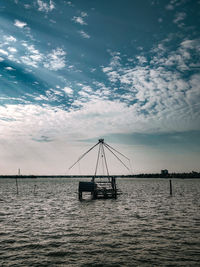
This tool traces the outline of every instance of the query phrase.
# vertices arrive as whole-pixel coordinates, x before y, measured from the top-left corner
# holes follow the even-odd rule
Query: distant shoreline
[[[200,178],[200,172],[192,172],[188,173],[173,173],[165,174],[167,175],[157,173],[147,174],[126,175],[110,175],[110,176],[118,178],[168,178],[172,179],[175,178],[182,178],[180,179],[189,178]],[[24,179],[29,178],[81,178],[79,179],[86,178],[91,178],[95,176],[93,175],[0,175],[0,179],[11,178],[15,179],[18,178]],[[107,177],[108,176],[98,175],[94,177],[101,178]]]

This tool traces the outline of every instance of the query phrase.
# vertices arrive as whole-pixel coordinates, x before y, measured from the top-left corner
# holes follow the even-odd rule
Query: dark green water
[[[169,197],[169,181],[164,179],[117,179],[118,187],[124,192],[117,199],[97,200],[86,200],[81,202],[77,200],[78,179],[61,179],[19,179],[19,195],[16,194],[15,179],[0,179],[0,266],[135,266],[200,266],[200,180],[178,179],[173,180],[173,196]]]

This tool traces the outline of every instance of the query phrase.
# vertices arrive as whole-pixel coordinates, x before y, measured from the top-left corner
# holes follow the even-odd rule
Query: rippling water
[[[77,200],[78,179],[19,179],[19,195],[16,194],[15,179],[0,179],[0,266],[200,266],[200,180],[178,179],[173,179],[173,196],[169,197],[169,181],[164,179],[117,179],[118,187],[124,192],[117,199],[97,200],[86,200],[81,202]]]

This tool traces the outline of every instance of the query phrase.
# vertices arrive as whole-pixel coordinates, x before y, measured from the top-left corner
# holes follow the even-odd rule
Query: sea
[[[18,179],[19,191],[17,195],[15,179],[0,179],[0,267],[37,266],[120,266],[195,266],[200,266],[200,179],[172,179],[172,196],[170,196],[169,179],[137,178],[117,178],[117,185],[121,192],[117,199],[103,199],[91,200],[89,195],[83,195],[84,201],[78,201],[78,184],[80,179],[62,178],[34,178],[32,179]]]

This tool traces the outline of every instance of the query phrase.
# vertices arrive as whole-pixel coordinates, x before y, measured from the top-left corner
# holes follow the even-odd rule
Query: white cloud
[[[19,51],[14,47],[10,46],[7,47],[7,51],[4,49],[0,48],[0,55],[3,54],[1,55],[7,56],[9,60],[16,62],[20,64],[21,63],[33,68],[44,67],[50,70],[57,70],[61,69],[65,67],[65,57],[66,53],[63,49],[59,48],[54,49],[50,52],[46,54],[41,53],[33,44],[27,42],[23,42],[19,45],[18,46],[20,51],[20,46],[21,44],[23,47],[23,49],[21,49],[23,52],[18,58],[13,55]],[[9,41],[14,41],[14,39],[9,37]]]
[[[127,105],[131,105],[132,109],[137,117],[141,119],[141,125],[137,124],[138,130],[141,127],[147,131],[151,131],[150,124],[151,119],[153,127],[159,129],[158,131],[192,130],[199,129],[198,117],[200,113],[195,109],[196,103],[195,99],[199,99],[200,95],[200,83],[196,76],[191,78],[188,82],[182,78],[181,74],[178,70],[184,71],[189,69],[191,62],[192,55],[199,55],[199,42],[196,40],[186,40],[182,42],[177,50],[169,52],[162,44],[159,44],[157,48],[153,50],[154,56],[149,64],[144,56],[136,57],[137,61],[130,62],[122,65],[120,54],[115,53],[111,53],[112,57],[109,65],[102,67],[102,70],[107,76],[112,85],[112,88],[116,87],[120,90],[123,90],[123,95],[119,92],[115,91],[113,95],[122,102],[123,98]],[[165,69],[167,65],[169,68]]]
[[[51,137],[58,137],[64,133],[67,138],[72,138],[74,133],[80,133],[88,138],[90,137],[104,135],[107,133],[112,133],[145,132],[163,131],[176,130],[190,128],[198,128],[198,125],[193,120],[185,121],[185,113],[190,114],[192,110],[187,110],[186,102],[182,99],[180,100],[182,110],[180,108],[176,103],[178,99],[176,95],[172,98],[165,99],[166,95],[161,99],[161,94],[159,94],[156,100],[156,95],[152,96],[154,98],[154,102],[148,102],[144,108],[151,113],[147,116],[141,112],[141,107],[137,103],[130,105],[115,100],[111,101],[97,98],[86,101],[80,101],[75,103],[80,108],[76,109],[72,108],[68,111],[46,105],[45,106],[33,105],[9,105],[0,107],[0,112],[3,118],[4,117],[13,122],[0,124],[1,132],[6,132],[7,134],[6,138],[16,137],[16,131],[22,136],[30,137],[30,135],[38,136],[47,134]],[[167,106],[173,104],[173,110],[171,106]],[[176,116],[173,115],[175,111]],[[160,102],[157,100],[163,100]]]
[[[21,62],[29,66],[31,66],[35,68],[37,68],[42,61],[43,61],[44,55],[41,53],[36,49],[35,49],[34,45],[30,45],[26,43],[22,43],[22,44],[26,49],[25,55],[20,57]]]
[[[120,60],[121,62],[120,53],[121,52],[113,52],[111,53],[110,53],[112,57],[111,58],[110,66],[113,68],[121,65]]]
[[[73,94],[73,90],[69,87],[64,87],[62,90],[68,95],[72,95]]]
[[[198,39],[194,40],[190,40],[191,39],[187,40],[184,40],[181,44],[182,47],[188,49],[195,49],[199,51],[200,53],[200,40]]]
[[[37,0],[38,6],[39,6],[38,10],[41,11],[47,12],[52,11],[55,7],[54,2],[52,0],[48,1]]]
[[[31,5],[27,4],[24,5],[25,9],[30,9],[31,7]]]
[[[71,1],[68,1],[66,4],[71,7],[73,7],[74,6]]]
[[[9,52],[14,53],[18,52],[17,51],[17,49],[13,47],[8,47]]]
[[[91,36],[84,31],[82,30],[78,32],[80,33],[80,34],[83,38],[87,39],[91,38],[89,37]]]
[[[6,130],[7,134],[7,137],[12,136],[16,136],[16,131],[22,135],[27,137],[33,134],[37,135],[41,134],[43,135],[48,132],[52,137],[59,132],[61,134],[65,133],[68,136],[73,135],[73,133],[78,131],[91,137],[94,134],[99,134],[108,130],[114,131],[118,130],[119,125],[124,121],[122,111],[127,115],[126,107],[123,103],[109,101],[107,102],[100,100],[94,100],[83,104],[83,109],[66,111],[58,108],[53,108],[47,105],[42,107],[38,105],[8,105],[4,107],[0,107],[0,112],[2,116],[8,119],[12,119],[12,123],[7,123],[1,124],[1,130]],[[92,128],[96,131],[90,134],[87,131]],[[102,126],[101,131],[99,128],[100,121]]]
[[[173,10],[177,7],[183,4],[185,4],[185,0],[171,0],[167,6],[166,4],[165,8],[168,10]]]
[[[89,85],[85,86],[82,86],[82,89],[87,92],[92,93],[93,93],[93,88],[92,90],[91,86],[87,86]]]
[[[50,100],[46,97],[47,96],[41,95],[34,97],[34,100],[41,101],[45,100],[46,101]]]
[[[44,67],[48,69],[58,71],[56,70],[63,69],[65,66],[65,57],[66,53],[63,49],[59,48],[52,50],[52,52],[47,55],[47,58],[45,62],[44,63]]]
[[[15,69],[11,67],[5,67],[6,70],[10,71],[14,71]]]
[[[176,13],[175,17],[173,21],[176,25],[177,24],[178,27],[183,27],[184,25],[183,21],[186,17],[186,13],[182,12],[178,12],[180,13]]]
[[[72,22],[73,20],[74,22],[79,24],[82,25],[87,25],[87,24],[84,20],[84,18],[88,16],[89,15],[85,12],[81,12],[80,15],[81,16],[75,16],[72,18]]]
[[[51,87],[50,91],[54,93],[52,94],[54,94],[58,96],[63,96],[63,92],[59,90],[53,89]]]
[[[0,49],[0,54],[2,54],[8,56],[8,52],[2,49]]]
[[[4,40],[8,42],[16,42],[17,40],[15,37],[10,35],[11,36],[4,36]]]
[[[112,67],[104,67],[102,68],[103,72],[106,72],[104,73],[112,71]]]
[[[77,17],[75,15],[72,19],[74,22],[82,25],[86,25],[88,24],[84,21],[83,17],[79,17],[81,16]]]
[[[30,55],[30,59],[34,61],[32,62],[37,62],[42,60],[42,55],[38,54],[32,54],[34,55]]]
[[[42,58],[40,55],[29,55],[27,56],[23,56],[19,59],[21,59],[21,63],[22,62],[26,65],[36,68],[38,67],[38,62],[40,62]]]
[[[26,46],[29,51],[34,54],[38,54],[40,52],[36,49],[35,49],[34,45],[29,45],[27,46]]]
[[[140,55],[136,57],[140,65],[141,64],[147,63],[147,59],[143,56]]]
[[[194,39],[196,40],[185,40],[180,43],[180,45],[177,50],[174,50],[168,51],[168,49],[161,44],[160,44],[155,48],[151,51],[155,54],[152,57],[151,64],[154,65],[165,67],[165,66],[172,67],[174,66],[177,70],[178,69],[182,71],[185,70],[189,70],[191,63],[195,63],[195,57],[198,62],[198,55],[200,51],[200,46],[199,39]],[[196,57],[191,56],[193,55],[191,54],[196,54]],[[193,59],[193,61],[190,60]]]
[[[195,108],[197,111],[197,115],[196,113],[197,119],[197,121],[200,114],[200,103],[195,100],[200,99],[200,75],[196,74],[192,76],[189,82],[190,86],[189,90],[187,90],[186,94],[186,98],[188,99],[190,106],[191,109]],[[196,103],[195,105],[193,104]]]
[[[14,24],[16,27],[23,28],[27,25],[27,23],[17,20],[15,20]]]
[[[87,17],[89,15],[85,12],[81,12],[81,17]]]

